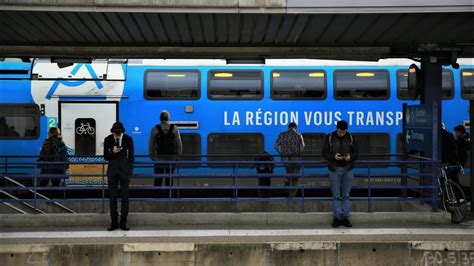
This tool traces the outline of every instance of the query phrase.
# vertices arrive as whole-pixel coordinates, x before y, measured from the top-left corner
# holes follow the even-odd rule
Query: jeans
[[[329,171],[329,176],[331,184],[332,195],[333,201],[333,219],[348,219],[350,211],[349,208],[350,193],[352,181],[354,177],[352,170],[349,170],[345,167],[336,167],[336,171]]]

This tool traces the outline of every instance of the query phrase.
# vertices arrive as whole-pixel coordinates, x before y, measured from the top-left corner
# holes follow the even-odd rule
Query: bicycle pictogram
[[[91,124],[89,123],[81,123],[81,126],[76,128],[76,133],[79,135],[86,134],[93,135],[95,133],[95,129],[89,125]]]

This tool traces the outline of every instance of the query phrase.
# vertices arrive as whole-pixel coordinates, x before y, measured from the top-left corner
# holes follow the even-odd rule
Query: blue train
[[[57,64],[45,59],[36,59],[32,63],[0,61],[0,155],[37,155],[49,127],[54,126],[61,128],[63,138],[71,154],[83,156],[84,164],[91,160],[88,156],[102,154],[103,138],[108,135],[112,123],[118,120],[124,123],[128,134],[134,138],[137,154],[147,155],[150,130],[159,122],[159,115],[162,110],[170,111],[172,122],[179,126],[183,138],[184,154],[191,155],[205,154],[209,156],[208,160],[239,159],[225,156],[235,154],[253,154],[265,150],[274,154],[273,145],[279,133],[287,129],[287,124],[294,120],[298,125],[298,131],[302,132],[306,143],[305,153],[320,156],[324,134],[334,130],[336,121],[343,119],[349,122],[349,129],[359,141],[361,154],[390,154],[401,153],[402,103],[414,103],[408,99],[407,84],[407,70],[409,62],[368,64],[359,62],[339,64],[311,60],[301,65],[281,61],[277,64],[257,65],[228,65],[216,63],[197,63],[191,60],[177,64],[164,60],[153,60],[138,62],[114,60],[97,60],[90,63],[78,63],[70,65]],[[443,120],[449,130],[459,124],[466,124],[469,118],[468,99],[473,95],[474,65],[461,65],[460,69],[444,68],[443,73]],[[84,167],[73,170],[77,172],[88,172]]]

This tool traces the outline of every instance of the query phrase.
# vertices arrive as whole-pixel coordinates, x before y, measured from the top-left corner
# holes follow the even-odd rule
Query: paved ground
[[[449,227],[409,228],[382,228],[374,226],[370,228],[340,228],[334,229],[329,227],[313,228],[242,228],[232,228],[174,227],[170,228],[150,227],[138,227],[128,232],[120,231],[109,232],[102,228],[35,228],[35,230],[11,230],[0,233],[0,244],[107,244],[153,242],[182,242],[205,243],[242,243],[282,241],[338,241],[361,242],[398,242],[415,240],[420,241],[474,241],[474,226],[470,224]]]

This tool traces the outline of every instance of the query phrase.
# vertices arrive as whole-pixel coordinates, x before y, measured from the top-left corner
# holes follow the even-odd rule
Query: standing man
[[[349,215],[350,193],[353,177],[354,162],[358,157],[359,155],[356,143],[354,138],[348,131],[347,133],[348,126],[347,122],[342,120],[337,123],[337,130],[325,136],[323,148],[323,157],[328,160],[329,175],[331,186],[333,201],[333,227],[339,227],[341,224],[347,227],[353,227],[349,220]]]
[[[133,172],[134,154],[134,148],[133,139],[124,133],[125,129],[122,123],[116,121],[111,128],[111,134],[104,139],[104,157],[108,164],[107,173],[110,197],[110,203],[111,225],[107,230],[112,231],[119,228],[117,206],[118,186],[120,183],[120,187],[122,202],[121,206],[120,227],[123,230],[128,231],[127,223],[127,219],[129,207],[129,188],[130,176]]]
[[[305,146],[304,140],[302,135],[297,132],[297,125],[295,122],[291,122],[288,127],[288,131],[280,133],[278,137],[274,146],[277,151],[280,155],[282,161],[290,162],[291,161],[297,161],[302,159],[298,156],[302,154]],[[296,164],[286,164],[285,166],[287,174],[298,174],[300,171],[300,166]],[[299,177],[292,177],[285,180],[285,186],[296,186],[298,182]],[[297,190],[295,187],[294,189],[290,190],[289,197],[293,197],[296,196]]]
[[[454,128],[457,150],[457,158],[460,164],[464,167],[467,165],[468,153],[470,149],[470,138],[469,133],[466,132],[466,128],[462,125],[459,125]]]
[[[149,155],[152,160],[157,161],[157,160],[164,161],[168,160],[170,161],[177,160],[182,153],[182,142],[177,126],[169,123],[170,115],[167,111],[162,111],[160,115],[160,124],[158,124],[152,128],[149,141]],[[155,174],[168,174],[174,172],[175,167],[168,164],[155,164],[154,171]],[[162,186],[162,178],[157,178],[153,181],[155,186]],[[166,186],[170,186],[169,179],[166,179]]]

